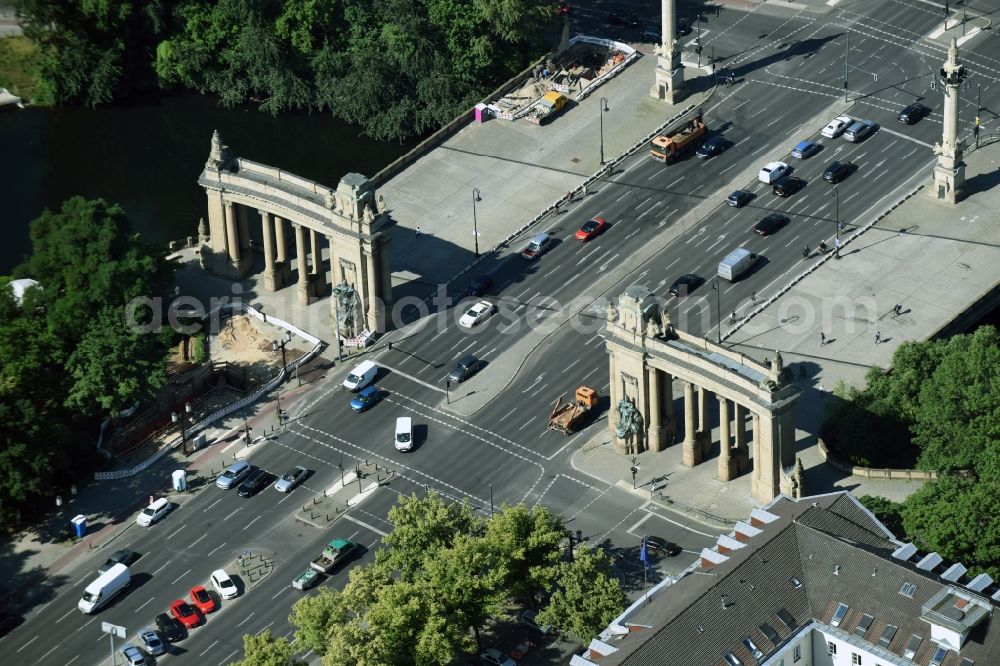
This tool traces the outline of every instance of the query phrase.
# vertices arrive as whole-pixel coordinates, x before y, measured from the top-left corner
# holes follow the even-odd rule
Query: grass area
[[[7,88],[12,94],[28,99],[33,98],[37,84],[36,78],[34,73],[40,54],[35,45],[23,36],[0,37],[0,87]]]

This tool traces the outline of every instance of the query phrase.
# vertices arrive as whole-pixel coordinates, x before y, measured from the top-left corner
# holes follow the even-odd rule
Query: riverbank
[[[0,87],[5,88],[13,94],[27,101],[34,98],[37,90],[38,83],[34,73],[40,58],[40,53],[36,46],[25,37],[20,35],[0,37]]]

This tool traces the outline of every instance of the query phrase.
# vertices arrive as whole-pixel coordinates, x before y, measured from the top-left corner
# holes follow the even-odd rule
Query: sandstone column
[[[957,41],[953,37],[948,53],[948,57],[940,72],[944,96],[942,142],[934,146],[934,153],[938,156],[933,175],[933,186],[929,189],[932,197],[952,203],[957,201],[965,183],[964,173],[965,165],[963,157],[964,143],[958,136],[959,89],[967,74],[966,70],[958,61]]]
[[[710,419],[708,413],[708,397],[710,392],[699,386],[697,395],[698,405],[698,426],[696,434],[697,445],[700,450],[700,460],[704,460],[708,455],[712,443]]]
[[[225,204],[226,234],[226,241],[230,259],[234,267],[238,265],[240,258],[240,242],[237,230],[236,213],[234,209],[235,204],[228,200]]]
[[[367,287],[364,305],[367,316],[367,329],[372,332],[378,331],[379,319],[378,315],[380,306],[376,297],[378,280],[373,253],[374,249],[370,243],[365,253],[366,265],[366,277],[364,283]]]
[[[767,415],[762,416],[754,412],[754,460],[752,482],[752,496],[761,501],[769,501],[775,498],[779,492],[778,455],[773,418]]]
[[[282,285],[287,284],[291,278],[291,268],[287,253],[288,245],[286,237],[286,221],[279,216],[275,216],[275,237],[276,241],[278,270],[280,271],[280,280]]]
[[[621,453],[625,452],[620,446],[615,433],[615,429],[617,425],[617,407],[621,397],[620,385],[621,381],[618,373],[615,353],[609,349],[609,374],[610,378],[609,387],[609,398],[608,425],[613,449]]]
[[[720,409],[720,453],[718,461],[718,476],[719,480],[728,482],[735,477],[734,462],[731,457],[730,426],[730,420],[729,403],[728,399],[721,395],[717,395]]]
[[[660,371],[650,365],[647,369],[648,408],[649,412],[647,435],[647,449],[653,452],[659,452],[664,448],[663,431],[661,424],[662,386],[660,379]]]
[[[675,13],[674,0],[661,0],[661,43],[657,49],[657,63],[655,73],[655,81],[650,91],[652,97],[662,100],[671,105],[678,101],[680,89],[683,85],[683,71],[680,59],[680,52],[676,44],[675,29]]]
[[[299,303],[303,305],[309,305],[309,275],[307,271],[305,229],[301,224],[293,223],[295,233],[298,274],[297,290]]]
[[[745,473],[749,467],[749,461],[750,457],[746,439],[746,408],[736,402],[734,411],[735,421],[735,446],[734,455],[736,466],[736,473],[739,474]]]
[[[274,256],[274,241],[272,231],[272,218],[269,212],[261,210],[259,212],[261,217],[265,264],[263,279],[264,288],[269,291],[274,292],[280,288],[280,279],[277,272]]]
[[[702,451],[697,445],[695,425],[695,400],[694,396],[695,386],[690,382],[685,382],[684,387],[684,402],[685,436],[683,444],[682,457],[682,463],[686,466],[692,467],[698,464],[702,461]]]

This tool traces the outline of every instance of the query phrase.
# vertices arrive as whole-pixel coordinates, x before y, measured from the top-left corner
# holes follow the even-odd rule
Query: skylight
[[[949,651],[946,647],[938,646],[933,655],[929,663],[929,666],[940,666],[943,662],[947,656]]]
[[[923,640],[919,635],[913,634],[909,640],[903,652],[903,656],[908,659],[912,659],[918,650]]]
[[[757,660],[761,660],[764,656],[762,652],[753,642],[750,637],[746,637],[748,638],[744,638],[742,642],[747,649],[753,657]]]
[[[800,580],[795,577],[790,578],[791,585],[792,583],[793,588],[797,589],[803,586]]]
[[[766,623],[759,625],[760,630],[765,636],[774,646],[778,646],[781,642],[780,636],[777,633],[773,627]]]
[[[839,603],[837,608],[831,620],[831,626],[838,627],[848,612],[849,606],[843,603]]]
[[[742,666],[742,661],[731,652],[725,655],[726,661],[732,666]]]
[[[917,586],[914,584],[906,582],[901,587],[899,591],[900,594],[907,597],[912,599],[916,590],[917,590]]]
[[[884,629],[878,642],[881,647],[888,648],[898,629],[898,627],[893,625],[887,625],[885,629]]]
[[[793,617],[786,609],[783,608],[778,610],[776,614],[785,626],[790,630],[794,631],[798,627]]]
[[[870,627],[874,619],[872,615],[868,614],[862,615],[862,617],[854,631],[855,635],[863,638],[867,631]]]

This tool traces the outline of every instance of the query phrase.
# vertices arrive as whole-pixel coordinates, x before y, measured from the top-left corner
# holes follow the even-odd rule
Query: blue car
[[[792,151],[791,156],[800,159],[806,159],[816,154],[822,147],[818,144],[809,140],[805,140],[798,143]]]
[[[372,385],[365,388],[357,394],[355,398],[351,400],[350,406],[354,411],[359,412],[365,411],[376,403],[379,397],[380,390],[377,386]]]

